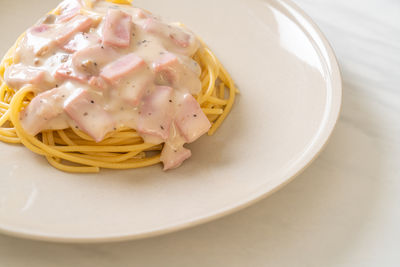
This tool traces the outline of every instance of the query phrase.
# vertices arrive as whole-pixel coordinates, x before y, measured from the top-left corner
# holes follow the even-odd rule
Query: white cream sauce
[[[176,24],[168,24],[144,10],[132,6],[112,4],[103,0],[92,1],[92,9],[88,8],[78,0],[67,0],[60,4],[60,15],[46,15],[37,25],[29,29],[16,50],[16,63],[6,70],[5,81],[16,90],[28,84],[33,85],[37,95],[21,115],[23,126],[28,133],[35,135],[44,130],[76,127],[89,134],[97,141],[101,141],[106,133],[121,127],[129,127],[137,130],[146,141],[157,144],[167,142],[162,157],[165,169],[178,167],[191,153],[182,146],[186,142],[191,142],[209,130],[210,124],[192,96],[201,91],[200,66],[191,58],[201,44],[192,32]],[[80,110],[85,112],[79,115]]]

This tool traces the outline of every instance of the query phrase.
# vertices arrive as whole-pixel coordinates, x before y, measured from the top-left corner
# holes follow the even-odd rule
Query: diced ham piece
[[[190,46],[191,36],[188,34],[182,31],[174,30],[176,31],[172,31],[169,35],[169,38],[177,45],[183,48],[186,48]]]
[[[118,47],[122,48],[126,48],[130,45],[131,35],[132,17],[127,13],[117,9],[108,9],[103,28],[103,40],[104,44]]]
[[[199,44],[195,36],[191,33],[178,26],[174,25],[168,25],[163,23],[157,19],[149,17],[141,25],[145,32],[151,33],[159,36],[164,39],[164,43],[168,47],[189,56],[193,55],[198,48]]]
[[[136,9],[134,13],[134,17],[137,19],[144,19],[149,17],[151,15],[147,13],[145,13],[147,12],[141,9]]]
[[[167,143],[166,143],[162,151],[160,160],[163,162],[164,167],[164,171],[171,169],[177,168],[187,159],[191,157],[191,151],[187,149],[182,146],[176,147],[171,146],[171,144]]]
[[[143,59],[134,53],[129,53],[131,54],[126,55],[104,67],[100,74],[100,76],[106,80],[111,83],[116,83],[122,78],[130,74],[135,71],[139,70],[142,67],[146,65]]]
[[[60,66],[55,73],[54,77],[58,80],[65,80],[70,79],[83,83],[87,83],[89,80],[91,76],[77,71],[69,64],[67,63]]]
[[[175,123],[181,134],[185,139],[189,143],[190,143],[196,140],[210,129],[211,124],[207,117],[203,112],[199,104],[193,96],[189,94],[185,94],[179,102],[177,108],[176,112]]]
[[[89,81],[89,85],[93,87],[93,88],[100,89],[98,90],[103,91],[107,89],[108,88],[108,84],[100,77],[94,76],[92,77],[91,77]]]
[[[154,62],[152,66],[156,74],[158,82],[161,84],[173,86],[174,88],[182,90],[188,90],[190,93],[195,94],[199,93],[201,89],[201,82],[198,76],[198,74],[193,71],[180,62],[176,55],[171,53],[167,53],[162,55],[158,60]]]
[[[27,32],[22,43],[23,47],[31,48],[35,56],[42,56],[49,52],[52,48],[56,46],[55,41],[51,37],[55,28],[53,25],[41,24],[43,25],[32,26]]]
[[[142,25],[142,27],[145,31],[146,32],[156,34],[160,34],[162,33],[164,29],[164,25],[159,21],[153,18],[147,18]]]
[[[20,64],[16,64],[11,66],[6,69],[5,76],[5,81],[8,85],[14,89],[19,89],[23,86],[29,84],[35,86],[39,86],[45,81],[46,77],[46,71],[42,70]]]
[[[180,67],[180,63],[178,59],[174,54],[170,53],[167,53],[162,56],[157,61],[153,63],[153,68],[156,74],[159,74],[161,79],[162,79],[161,83],[166,83],[168,84],[173,85],[177,83],[179,78],[178,73],[176,70]]]
[[[84,32],[86,31],[92,26],[93,20],[89,17],[81,15],[77,15],[61,27],[57,29],[57,33],[56,34],[55,39],[58,45],[63,45],[69,41],[76,33],[80,32]]]
[[[61,88],[54,88],[38,95],[35,97],[33,99],[30,103],[21,113],[21,123],[26,132],[34,136],[43,130],[47,129],[47,126],[51,124],[51,120],[63,113],[62,105],[60,103],[65,100],[65,95]]]
[[[143,133],[147,135],[153,135],[158,137],[164,140],[164,141],[168,139],[170,131],[170,127],[173,119],[173,105],[172,98],[173,90],[171,87],[163,86],[159,86],[150,94],[143,98],[143,105],[140,110],[140,114],[138,122],[137,129],[139,133]]]
[[[71,19],[80,13],[81,5],[78,0],[64,0],[58,7],[57,9],[60,10],[60,14],[57,18],[56,21],[57,23],[61,22],[65,22]]]
[[[140,103],[141,98],[146,88],[151,84],[154,79],[154,75],[149,69],[145,68],[146,64],[143,59],[132,53],[120,58],[104,67],[100,73],[100,77],[105,80],[113,86],[119,91],[119,96],[125,101],[131,105],[136,106]]]
[[[85,73],[93,75],[98,75],[102,67],[112,61],[116,59],[119,55],[115,50],[109,47],[105,47],[101,45],[94,46],[88,47],[73,54],[72,59],[72,63],[76,69]]]
[[[80,90],[68,99],[64,109],[67,115],[75,122],[79,129],[86,133],[93,138],[96,142],[100,142],[106,134],[114,129],[114,122],[112,118],[104,109],[101,104],[98,104],[95,97],[85,90]]]
[[[43,33],[44,32],[48,31],[51,27],[49,25],[45,24],[40,24],[42,25],[37,25],[32,27],[31,29],[30,27],[30,31],[35,34]]]
[[[42,56],[58,45],[70,52],[83,46],[87,46],[87,42],[99,41],[99,37],[97,36],[98,40],[93,40],[96,38],[96,34],[89,34],[85,35],[81,34],[74,37],[75,34],[87,31],[92,25],[93,21],[89,16],[77,15],[70,20],[63,24],[43,24],[34,26],[28,30],[24,41],[27,47],[31,47],[36,56]],[[75,38],[70,41],[73,37]]]
[[[88,47],[93,44],[101,42],[100,38],[97,34],[93,33],[79,33],[81,34],[76,34],[72,40],[71,40],[65,45],[62,48],[66,51],[70,53],[73,53],[77,51],[80,51]]]

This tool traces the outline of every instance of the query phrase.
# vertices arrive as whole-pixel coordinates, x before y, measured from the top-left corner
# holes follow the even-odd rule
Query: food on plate
[[[212,135],[224,120],[232,108],[237,90],[230,76],[206,45],[191,31],[180,23],[166,23],[148,11],[131,5],[129,0],[66,0],[23,34],[5,56],[0,66],[0,140],[10,143],[21,143],[33,152],[46,157],[50,164],[61,170],[69,172],[97,172],[100,168],[121,169],[144,167],[162,162],[165,170],[176,168],[192,155],[184,144],[193,142],[206,133]]]

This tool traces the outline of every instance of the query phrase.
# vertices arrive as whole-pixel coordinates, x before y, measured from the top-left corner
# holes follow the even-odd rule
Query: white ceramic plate
[[[287,183],[313,160],[329,138],[338,117],[341,101],[341,79],[335,56],[323,35],[305,14],[287,0],[167,0],[135,0],[135,4],[163,16],[166,20],[184,22],[207,42],[232,75],[241,91],[232,113],[214,137],[205,137],[191,145],[193,157],[176,170],[163,172],[159,166],[136,170],[120,171],[104,171],[95,175],[80,175],[63,173],[50,167],[44,159],[19,146],[0,144],[0,230],[8,234],[37,239],[68,242],[96,242],[143,238],[173,231],[206,222],[242,208],[268,195]],[[5,53],[16,37],[47,11],[56,6],[57,0],[34,1],[12,0],[0,0],[0,33],[2,37],[0,52]]]

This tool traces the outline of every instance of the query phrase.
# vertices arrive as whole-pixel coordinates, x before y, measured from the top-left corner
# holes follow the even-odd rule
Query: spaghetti
[[[0,65],[0,140],[7,143],[22,144],[34,153],[44,156],[51,165],[62,171],[76,173],[90,173],[99,172],[100,168],[115,169],[130,169],[144,167],[160,163],[160,154],[164,144],[155,145],[150,143],[146,143],[136,130],[124,127],[108,133],[102,141],[98,142],[82,131],[73,127],[62,130],[45,130],[34,136],[28,134],[23,127],[20,119],[21,113],[28,105],[35,96],[35,87],[27,85],[18,90],[14,89],[6,84],[4,77],[6,69],[15,63],[15,51],[23,37],[22,35],[6,54]],[[208,132],[208,136],[214,134],[228,115],[234,103],[236,93],[238,92],[232,79],[226,70],[207,46],[203,42],[192,58],[201,66],[201,92],[194,96],[212,125]],[[121,4],[130,1],[116,1]]]

